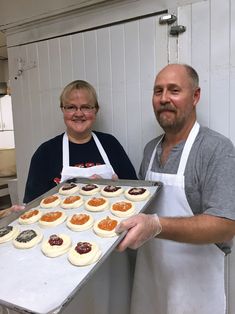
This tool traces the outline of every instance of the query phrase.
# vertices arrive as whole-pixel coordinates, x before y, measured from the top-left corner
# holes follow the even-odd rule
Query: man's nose
[[[163,90],[161,94],[160,101],[160,102],[164,104],[165,103],[169,102],[169,95],[167,90]]]

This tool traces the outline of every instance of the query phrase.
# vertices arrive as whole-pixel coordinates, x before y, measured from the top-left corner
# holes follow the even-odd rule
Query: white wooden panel
[[[84,48],[85,54],[84,52],[85,58],[85,72],[86,80],[89,82],[96,88],[98,84],[97,80],[98,76],[98,72],[97,51],[97,42],[96,31],[92,31],[88,32],[84,32]]]
[[[62,86],[65,86],[72,81],[73,75],[72,55],[71,46],[71,36],[64,36],[59,39],[60,47],[60,59],[61,57],[60,63],[61,75],[62,81],[61,79]]]
[[[73,80],[81,79],[84,80],[85,78],[85,64],[84,45],[84,34],[80,33],[78,34],[76,34],[71,37],[72,45],[71,53],[72,53],[73,76]]]
[[[142,136],[142,128],[143,128],[141,116],[140,88],[140,49],[139,26],[139,20],[134,22],[125,24],[125,63],[126,85],[126,103],[127,125],[127,130],[128,144],[127,149],[130,153],[130,157],[134,164],[139,164],[142,152],[141,147],[136,145],[139,140]]]
[[[125,68],[125,56],[124,33],[124,25],[116,25],[110,29],[111,53],[111,69],[112,91],[113,115],[113,133],[120,141],[125,149],[127,151],[127,144],[128,140],[127,135],[127,125],[126,102],[126,97]]]
[[[140,100],[141,104],[140,108],[141,112],[141,117],[142,131],[141,141],[139,144],[142,152],[145,145],[148,142],[158,134],[160,134],[162,131],[159,125],[156,120],[155,116],[153,112],[152,101],[153,88],[155,77],[158,71],[161,67],[167,63],[167,54],[161,51],[167,51],[167,32],[166,34],[167,27],[159,27],[158,22],[159,17],[152,17],[152,18],[140,20],[139,24],[140,42]],[[161,44],[161,49],[158,48]],[[142,155],[140,157],[142,160]]]
[[[229,1],[212,0],[211,3],[211,73],[211,103],[210,122],[210,126],[214,129],[227,136],[229,135]]]
[[[192,5],[188,5],[178,9],[178,17],[177,24],[185,26],[186,24],[186,30],[184,33],[180,34],[178,38],[179,42],[178,47],[178,61],[181,63],[191,64],[191,56],[192,58],[191,49],[191,33],[193,25],[192,24],[192,10],[191,12]]]
[[[104,28],[96,31],[97,37],[97,67],[98,65],[97,73],[98,77],[97,78],[98,83],[97,88],[98,97],[100,100],[100,111],[98,116],[99,120],[97,122],[98,127],[104,132],[112,133],[113,129],[113,107],[111,89],[112,91],[111,68],[111,60],[110,37],[110,28]]]
[[[201,99],[197,107],[197,111],[198,119],[201,124],[205,126],[209,126],[210,122],[210,58],[210,18],[209,3],[210,2],[206,1],[201,3],[192,5],[192,21],[191,56],[191,62],[192,66],[196,68],[199,74],[200,83],[201,89]]]
[[[53,130],[53,124],[50,122],[53,120],[54,114],[51,104],[51,84],[49,72],[50,69],[49,64],[49,59],[48,42],[42,42],[38,43],[38,66],[39,70],[40,94],[40,104],[42,108],[41,112],[42,126],[42,137],[45,141],[48,137],[52,137],[54,133]],[[40,143],[41,141],[43,139],[40,139]]]
[[[48,41],[49,57],[49,78],[51,89],[50,88],[51,108],[51,116],[53,117],[51,120],[51,127],[53,131],[53,135],[55,136],[57,134],[61,133],[64,129],[64,125],[61,111],[59,110],[58,109],[60,105],[59,101],[59,97],[62,90],[62,82],[61,63],[61,59],[60,55],[61,55],[59,39],[53,39]]]

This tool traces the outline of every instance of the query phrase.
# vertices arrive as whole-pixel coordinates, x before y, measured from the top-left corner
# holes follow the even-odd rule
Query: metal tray
[[[92,275],[106,259],[115,248],[125,235],[125,231],[117,237],[109,238],[101,238],[94,234],[92,229],[80,232],[74,232],[67,228],[65,223],[52,228],[41,229],[45,237],[57,233],[65,233],[70,236],[74,244],[79,241],[88,240],[97,242],[103,253],[101,259],[97,262],[91,265],[83,267],[78,267],[71,265],[67,259],[67,254],[54,258],[49,258],[43,255],[41,251],[41,244],[27,250],[21,250],[14,248],[11,242],[0,244],[0,276],[1,280],[0,291],[0,304],[8,308],[23,313],[45,314],[58,313],[73,299],[75,295],[86,283]],[[135,203],[136,207],[136,213],[144,212],[156,197],[161,189],[162,185],[160,182],[147,181],[125,180],[114,181],[110,180],[94,180],[76,178],[67,181],[76,183],[80,185],[89,183],[93,183],[102,187],[108,185],[116,185],[121,186],[125,189],[132,187],[146,187],[151,191],[151,196],[145,201]],[[58,193],[59,189],[64,183],[57,186],[33,201],[27,204],[25,211],[39,206],[41,200],[47,196]],[[14,215],[14,220],[10,225],[18,225],[21,230],[32,228],[39,228],[37,223],[29,225],[19,225],[17,218],[23,213],[21,212]],[[111,212],[107,210],[106,211],[92,214],[96,220],[107,215],[112,216]],[[68,215],[85,210],[82,206],[77,209],[63,209]],[[109,198],[110,203],[123,199],[124,195],[113,198]],[[43,212],[50,211],[52,209],[42,209]],[[90,197],[84,197],[85,200]]]

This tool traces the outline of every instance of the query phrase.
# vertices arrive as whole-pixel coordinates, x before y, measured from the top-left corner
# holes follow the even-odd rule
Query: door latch
[[[181,33],[185,32],[186,31],[186,27],[182,25],[175,25],[177,26],[172,26],[170,29],[170,35],[176,36],[180,34]]]

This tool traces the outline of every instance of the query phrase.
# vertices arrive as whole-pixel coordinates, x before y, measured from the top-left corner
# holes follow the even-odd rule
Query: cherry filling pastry
[[[81,188],[81,189],[85,191],[91,191],[97,188],[98,188],[98,186],[94,184],[88,184],[84,186]]]
[[[66,183],[62,188],[63,191],[66,191],[71,189],[77,186],[76,184],[72,183]]]
[[[115,192],[121,189],[121,187],[114,186],[110,185],[109,185],[105,187],[104,190],[106,192]]]
[[[54,234],[52,235],[51,235],[48,241],[51,246],[58,245],[56,246],[61,246],[63,243],[63,239],[59,237],[55,234]]]
[[[131,188],[128,193],[131,195],[140,195],[144,193],[145,193],[146,189],[142,188]]]
[[[92,245],[90,243],[86,242],[78,242],[75,248],[76,252],[80,254],[85,254],[91,251],[92,247]]]

